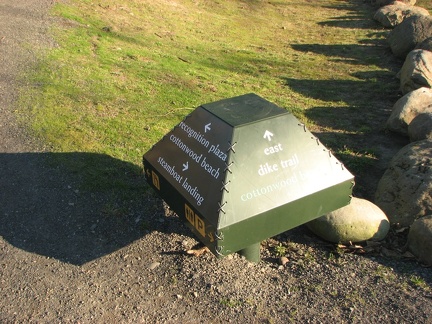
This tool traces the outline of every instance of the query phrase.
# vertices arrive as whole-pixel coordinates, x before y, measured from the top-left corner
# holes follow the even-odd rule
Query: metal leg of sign
[[[261,260],[260,257],[260,242],[253,244],[239,251],[239,254],[245,257],[248,261],[257,263]]]

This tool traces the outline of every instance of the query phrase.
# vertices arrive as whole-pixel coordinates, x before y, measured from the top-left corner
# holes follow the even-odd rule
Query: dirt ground
[[[199,243],[178,217],[169,212],[156,196],[143,195],[143,200],[123,202],[125,217],[116,217],[116,207],[107,210],[106,202],[113,199],[111,192],[85,192],[80,189],[79,176],[49,162],[52,154],[15,121],[14,109],[18,90],[23,84],[16,80],[20,73],[32,68],[37,61],[36,52],[56,45],[47,34],[48,26],[54,22],[47,12],[53,0],[0,0],[0,7],[0,244],[0,323],[42,322],[79,323],[226,323],[284,323],[288,322],[325,323],[432,323],[432,270],[403,255],[406,233],[392,232],[385,241],[367,253],[353,253],[354,248],[343,250],[320,240],[302,226],[262,242],[260,263],[251,263],[236,254],[220,260],[208,253],[196,258],[184,252]],[[381,141],[380,161],[359,180],[358,196],[371,197],[390,157],[404,144],[404,140],[390,136],[378,128],[369,137],[357,141]],[[77,153],[63,153],[65,158],[120,165],[126,169],[134,167],[126,163],[101,154]],[[281,266],[274,248],[281,243],[289,262]],[[375,115],[377,125],[383,122],[388,111],[384,109]]]

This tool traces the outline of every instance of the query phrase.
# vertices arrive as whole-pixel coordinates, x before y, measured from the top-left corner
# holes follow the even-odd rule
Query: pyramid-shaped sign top
[[[189,115],[150,150],[143,156],[146,179],[178,215],[186,219],[190,227],[202,241],[217,255],[227,255],[314,219],[326,213],[349,204],[351,192],[354,183],[352,174],[289,112],[254,94],[248,94],[200,106]]]

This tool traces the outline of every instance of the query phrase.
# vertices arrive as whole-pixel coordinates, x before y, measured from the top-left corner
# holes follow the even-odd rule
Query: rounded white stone
[[[338,243],[359,242],[369,240],[383,240],[389,231],[390,225],[386,215],[379,207],[367,200],[353,197],[350,204],[307,223],[307,227],[318,236],[330,242]]]

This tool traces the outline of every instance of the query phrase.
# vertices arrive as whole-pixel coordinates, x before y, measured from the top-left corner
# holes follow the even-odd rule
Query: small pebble
[[[282,266],[286,265],[289,261],[289,260],[288,258],[283,256],[284,257],[280,257],[279,262]]]
[[[150,270],[154,270],[156,268],[160,265],[160,262],[152,262],[154,263],[150,264],[149,268]]]

